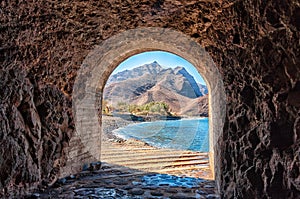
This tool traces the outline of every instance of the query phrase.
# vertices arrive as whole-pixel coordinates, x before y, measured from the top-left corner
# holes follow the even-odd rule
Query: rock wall
[[[1,173],[0,190],[6,192],[18,192],[34,185],[44,185],[51,184],[57,177],[60,171],[60,167],[64,166],[66,153],[65,148],[68,144],[69,140],[73,133],[74,128],[72,122],[72,116],[69,108],[71,101],[62,94],[56,87],[49,85],[39,86],[36,82],[32,82],[23,70],[16,65],[5,70],[1,70],[0,77],[1,81],[0,88],[2,95],[1,94],[0,116],[1,120],[0,127],[0,149]]]
[[[78,145],[81,139],[75,137],[71,98],[76,73],[85,57],[93,47],[109,37],[125,30],[141,27],[159,27],[175,29],[193,38],[210,53],[223,77],[227,98],[227,115],[218,153],[222,156],[221,194],[222,198],[297,198],[300,194],[300,109],[300,46],[299,42],[300,20],[300,1],[256,1],[252,0],[238,1],[219,0],[213,1],[146,0],[70,1],[42,0],[32,1],[12,0],[0,2],[0,100],[0,191],[0,195],[24,190],[41,185],[49,184],[67,168],[82,162],[89,157],[84,151],[84,146]],[[70,160],[70,151],[82,158]]]

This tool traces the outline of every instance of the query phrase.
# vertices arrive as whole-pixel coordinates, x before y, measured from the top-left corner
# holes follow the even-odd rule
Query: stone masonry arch
[[[75,115],[76,134],[81,140],[86,149],[96,160],[100,160],[101,132],[101,117],[99,121],[98,111],[101,109],[100,103],[106,81],[115,68],[123,61],[129,57],[141,52],[158,50],[172,53],[182,57],[193,64],[206,81],[209,91],[209,116],[210,154],[210,163],[215,175],[217,186],[219,189],[220,169],[220,162],[218,141],[222,133],[225,115],[225,94],[221,76],[209,54],[198,44],[190,38],[180,32],[169,29],[157,28],[141,28],[123,32],[105,41],[95,48],[85,59],[79,71],[75,82],[73,94],[73,108]]]

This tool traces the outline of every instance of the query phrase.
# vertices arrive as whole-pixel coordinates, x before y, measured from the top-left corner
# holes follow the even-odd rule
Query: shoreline
[[[131,121],[123,119],[124,118],[112,116],[102,115],[102,132],[103,132],[102,136],[102,140],[104,141],[117,142],[121,143],[126,141],[126,140],[114,134],[113,131],[120,128],[124,127],[131,124],[140,123],[140,122],[135,121]]]
[[[149,145],[149,144],[140,140],[132,138],[126,139],[122,138],[112,132],[115,130],[133,124],[137,124],[142,122],[136,121],[129,121],[121,118],[119,117],[102,115],[102,124],[103,134],[102,141],[107,142],[123,144],[129,145],[133,145],[146,146],[150,148],[158,149],[157,147]]]
[[[213,180],[212,174],[209,165],[209,152],[202,152],[185,149],[173,149],[157,147],[140,140],[132,138],[127,139],[123,139],[112,133],[113,130],[124,127],[128,125],[142,123],[135,121],[128,121],[118,117],[107,116],[103,116],[102,120],[103,126],[103,132],[101,148],[101,161],[113,165],[120,165],[124,168],[135,168],[131,171],[142,171],[154,173],[160,173],[184,177],[201,178],[208,180]]]
[[[163,149],[165,147],[160,147],[151,145],[151,144],[141,140],[134,138],[125,138],[113,132],[115,130],[123,128],[129,125],[133,125],[141,123],[148,123],[160,121],[171,121],[169,120],[158,120],[148,121],[132,120],[128,119],[128,115],[122,115],[120,118],[120,115],[116,116],[102,115],[102,133],[103,131],[102,137],[102,141],[106,142],[127,144],[131,144],[135,143],[139,145],[149,146],[153,148],[159,149]],[[191,118],[185,117],[180,117],[182,118],[178,120],[188,120],[201,119],[205,119],[208,117],[189,117]]]

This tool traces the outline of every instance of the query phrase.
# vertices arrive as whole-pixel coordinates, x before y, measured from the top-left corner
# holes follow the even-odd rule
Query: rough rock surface
[[[51,85],[40,86],[32,83],[22,70],[14,69],[7,69],[7,71],[1,71],[0,78],[1,80],[0,89],[2,93],[1,100],[1,109],[0,116],[1,120],[0,127],[0,146],[1,174],[0,189],[6,191],[11,191],[15,189],[19,189],[36,184],[51,184],[59,172],[61,166],[63,166],[65,161],[65,148],[73,132],[72,116],[69,110],[70,100],[64,96],[61,92]]]
[[[122,31],[138,27],[162,27],[175,29],[192,37],[208,51],[222,74],[227,97],[227,113],[220,151],[223,158],[222,165],[221,198],[299,198],[300,186],[300,110],[300,52],[299,38],[300,26],[300,1],[257,1],[251,0],[239,1],[219,0],[213,1],[145,0],[139,1],[131,0],[85,1],[77,0],[60,2],[55,0],[19,1],[13,0],[0,2],[0,90],[1,94],[0,99],[0,168],[1,172],[0,187],[0,195],[28,189],[44,182],[49,183],[66,161],[65,150],[73,133],[70,98],[77,70],[88,53],[96,44]]]

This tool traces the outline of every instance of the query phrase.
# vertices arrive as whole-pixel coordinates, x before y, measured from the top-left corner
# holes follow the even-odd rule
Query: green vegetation
[[[142,105],[129,105],[128,107],[128,111],[133,114],[140,115],[156,114],[165,115],[171,115],[168,104],[164,102],[152,102]]]
[[[128,112],[128,107],[129,105],[127,103],[123,102],[119,102],[118,101],[116,110],[119,112]]]
[[[109,105],[107,101],[103,100],[102,105],[102,113],[105,114],[110,115],[113,110],[123,113],[129,112],[129,113],[137,115],[148,115],[155,114],[172,116],[173,115],[170,111],[169,105],[167,103],[163,102],[150,102],[146,104],[142,105],[128,104],[124,102],[118,102],[115,108]]]

